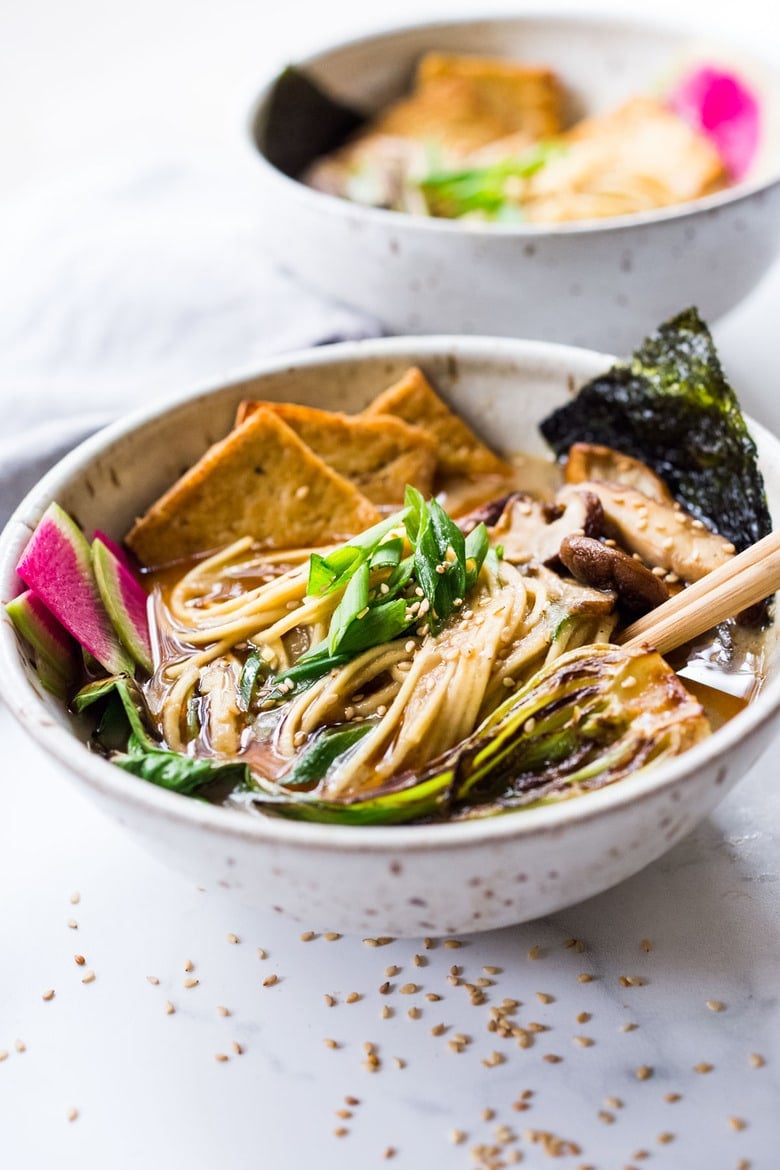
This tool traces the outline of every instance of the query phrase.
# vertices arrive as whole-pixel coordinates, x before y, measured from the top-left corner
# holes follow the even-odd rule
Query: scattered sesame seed
[[[667,1144],[671,1143],[674,1139],[674,1134],[667,1132],[663,1132],[657,1135],[657,1141],[661,1144]]]
[[[343,936],[338,932],[332,931],[328,931],[324,933],[323,938],[327,941],[335,941],[339,940]]]
[[[327,1006],[331,1007],[335,1005],[337,1001],[333,996],[329,994],[324,994],[324,1000]]]
[[[52,1000],[55,996],[55,989],[47,989],[42,995],[42,999],[47,1002]]]
[[[222,1017],[227,1017],[231,1014],[229,1009],[223,1005],[219,1005],[216,1009],[218,1015]]]
[[[389,966],[385,969],[385,973],[388,978],[392,978],[400,973],[401,969],[399,966],[393,964]]]
[[[387,1019],[393,1017],[393,1009],[389,1005],[385,1004],[382,1008],[380,1014],[382,1019]]]
[[[421,955],[416,953],[413,957],[413,962],[416,967],[422,967],[427,965],[428,961],[425,957]]]
[[[537,992],[536,997],[539,1002],[543,1004],[549,1004],[554,1002],[554,997],[546,993],[541,992]]]
[[[71,929],[78,929],[78,923],[74,918],[70,918],[66,920],[66,925]]]
[[[707,1074],[714,1070],[714,1066],[707,1062],[699,1062],[692,1070],[700,1074]]]
[[[598,1112],[598,1118],[605,1124],[613,1124],[615,1120],[614,1114],[605,1110],[603,1110]]]
[[[579,1023],[585,1023],[589,1021],[592,1017],[591,1013],[584,1011],[577,1014],[576,1021]]]
[[[749,1062],[752,1068],[757,1069],[763,1067],[766,1062],[764,1056],[758,1053],[752,1053],[749,1058]]]
[[[563,1058],[561,1056],[554,1054],[548,1054],[550,1053],[544,1055],[543,1060],[548,1063],[557,1063],[561,1062]]]
[[[234,945],[239,943],[239,937],[235,933],[229,932],[226,936],[226,941],[230,944]]]
[[[645,1064],[636,1068],[636,1078],[643,1081],[653,1076],[653,1069]]]
[[[346,1127],[341,1126],[333,1129],[333,1135],[337,1137],[343,1137],[348,1135],[349,1131]]]
[[[503,1054],[493,1050],[489,1057],[482,1059],[481,1063],[485,1067],[490,1068],[495,1067],[505,1062],[506,1058]]]
[[[425,997],[427,1001],[434,1002],[440,1002],[442,997],[436,993],[426,993]]]
[[[263,960],[267,959],[267,951],[261,947],[257,947],[257,955],[258,959]]]
[[[222,1063],[226,1062],[230,1059],[227,1054],[219,1052],[215,1054],[215,1061]]]
[[[705,1002],[708,1009],[714,1012],[723,1012],[726,1008],[726,1004],[721,1001],[715,1000],[709,1000]]]
[[[529,949],[528,954],[528,958],[532,960],[536,960],[540,957],[541,953],[540,947],[538,945],[534,945]]]
[[[360,994],[356,992],[350,992],[346,997],[346,1003],[351,1004],[359,1001],[361,998]]]
[[[681,1098],[681,1094],[674,1092],[669,1092],[664,1095],[664,1101],[668,1103],[674,1103],[678,1102]]]
[[[391,1159],[395,1156],[396,1152],[395,1147],[387,1147],[384,1151],[383,1158],[387,1160]]]
[[[495,1118],[495,1111],[491,1108],[487,1107],[482,1110],[481,1115],[482,1120],[487,1122]]]
[[[461,1144],[467,1140],[467,1134],[463,1131],[456,1129],[451,1131],[450,1138],[451,1142],[456,1145]]]
[[[396,1056],[392,1060],[398,1070],[406,1068],[406,1061],[402,1058]]]
[[[429,937],[425,937],[423,940],[423,945],[424,949],[432,949],[434,946],[434,940]]]
[[[331,1049],[338,1049],[340,1046],[339,1042],[334,1039],[330,1038],[325,1038],[323,1042],[325,1046]]]
[[[621,1099],[614,1097],[607,1097],[604,1102],[605,1106],[611,1109],[620,1109],[623,1107],[623,1103]]]
[[[314,931],[309,930],[302,933],[299,937],[300,941],[304,942],[308,942],[313,940],[317,937]]]
[[[95,981],[96,977],[96,974],[94,970],[90,969],[91,970],[87,970],[81,980],[82,984],[89,984]]]
[[[188,973],[194,969],[194,964],[191,959],[187,959],[184,964],[184,971]]]
[[[637,1029],[639,1026],[635,1023],[628,1022],[620,1026],[620,1030],[623,1032],[630,1032]]]
[[[199,979],[194,977],[189,977],[183,981],[184,988],[190,989],[195,987],[199,985]]]
[[[362,940],[365,946],[375,947],[379,945],[377,940],[374,938],[365,938]]]
[[[575,1036],[574,1041],[578,1046],[583,1047],[588,1047],[593,1046],[595,1042],[592,1038],[585,1036]]]
[[[164,1009],[165,1013],[170,1015],[175,1013],[175,1007],[171,1001],[167,1001]]]
[[[459,940],[454,938],[449,938],[444,940],[444,946],[449,949],[457,949],[461,947],[463,943]]]
[[[231,1048],[234,1053],[238,1055],[243,1054],[244,1050],[241,1044],[234,1040],[231,1044]]]
[[[747,1126],[747,1122],[742,1118],[731,1116],[729,1119],[729,1124],[734,1131],[743,1131]]]
[[[483,968],[483,972],[487,975],[493,975],[502,974],[503,968],[496,966],[489,965],[485,965]]]
[[[419,1018],[422,1014],[421,1009],[415,1006],[414,1006],[407,1010],[407,1016],[411,1019],[415,1019]]]
[[[642,938],[640,945],[641,949],[646,953],[650,953],[653,948],[652,940],[646,938]]]
[[[153,975],[148,975],[146,978],[149,983],[154,986],[159,985],[159,978]]]
[[[267,976],[263,981],[263,986],[266,987],[274,986],[278,981],[278,974],[272,973]]]
[[[431,1035],[437,1037],[442,1035],[446,1030],[446,1025],[442,1023],[438,1023],[431,1028]]]
[[[85,965],[86,961],[85,956],[78,954],[74,955],[74,961],[77,965],[81,966]]]
[[[348,1109],[340,1109],[335,1111],[335,1115],[341,1119],[346,1120],[351,1119],[354,1115],[352,1111]]]
[[[348,1106],[353,1107],[360,1105],[360,1099],[353,1096],[345,1096],[344,1100]]]
[[[580,983],[588,983],[593,981],[593,976],[588,973],[581,973],[576,977]]]
[[[71,904],[78,904],[80,901],[80,894],[78,891],[74,891],[70,896],[69,900]]]
[[[75,1121],[78,1118],[79,1114],[78,1110],[74,1107],[73,1107],[68,1110],[66,1116],[68,1121],[71,1122]]]

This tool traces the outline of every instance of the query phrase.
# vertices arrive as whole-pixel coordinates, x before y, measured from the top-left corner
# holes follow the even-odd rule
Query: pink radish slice
[[[137,571],[135,566],[128,552],[120,545],[100,530],[95,530],[92,542],[98,540],[109,549],[114,556],[126,569],[131,575],[135,576]]]
[[[758,100],[744,82],[735,75],[704,65],[688,75],[669,96],[668,105],[691,126],[711,139],[733,179],[738,180],[743,178],[754,161],[760,140],[761,114]]]
[[[27,590],[6,605],[6,610],[19,634],[28,642],[35,652],[37,672],[44,686],[60,698],[66,698],[69,688],[75,682],[77,666],[76,644],[71,636],[32,590]]]
[[[18,575],[39,597],[51,612],[88,652],[94,656],[109,673],[134,673],[133,661],[116,636],[100,597],[92,568],[89,544],[78,526],[56,503],[51,503],[36,528],[17,567]]]
[[[126,566],[124,559],[120,559],[103,537],[96,537],[92,544],[92,564],[100,596],[119,639],[137,663],[149,673],[153,672],[153,665],[147,613],[147,597],[143,589]]]

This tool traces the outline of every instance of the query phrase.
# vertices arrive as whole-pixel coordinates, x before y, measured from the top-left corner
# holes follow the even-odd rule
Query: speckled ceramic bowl
[[[294,916],[308,927],[397,935],[432,934],[482,930],[530,919],[562,908],[617,883],[655,859],[695,826],[748,770],[769,741],[780,700],[780,670],[774,629],[770,680],[756,701],[722,730],[680,758],[595,793],[554,806],[461,824],[371,828],[339,827],[251,817],[174,794],[133,777],[87,751],[65,711],[41,689],[5,612],[0,619],[0,692],[14,714],[46,750],[63,764],[105,809],[159,855],[200,882],[234,890],[242,900]],[[399,338],[326,347],[268,362],[257,375],[214,390],[196,392],[130,417],[91,438],[55,467],[23,501],[0,539],[0,596],[6,601],[19,590],[14,567],[34,525],[53,498],[76,516],[86,531],[99,527],[119,539],[142,510],[232,424],[236,403],[246,397],[296,401],[349,411],[361,408],[411,364],[421,365],[447,400],[499,450],[544,453],[536,423],[580,384],[605,368],[610,359],[597,353],[544,343],[489,339]],[[780,515],[780,442],[753,423],[773,512]]]
[[[412,27],[332,46],[296,64],[335,97],[366,113],[377,111],[408,88],[415,62],[431,49],[501,56],[551,65],[566,82],[576,106],[589,112],[605,112],[638,92],[653,92],[680,66],[709,61],[736,69],[760,94],[764,119],[761,151],[746,179],[726,190],[695,202],[639,215],[554,226],[513,226],[436,220],[365,207],[309,189],[270,161],[269,120],[280,117],[271,100],[276,80],[270,80],[251,110],[249,136],[258,184],[258,218],[269,252],[312,286],[374,315],[391,332],[531,336],[626,353],[650,321],[662,320],[685,304],[697,304],[707,320],[715,320],[741,301],[769,268],[780,247],[780,72],[730,46],[713,45],[692,34],[622,19],[550,15],[464,21]],[[301,137],[301,114],[288,134]]]

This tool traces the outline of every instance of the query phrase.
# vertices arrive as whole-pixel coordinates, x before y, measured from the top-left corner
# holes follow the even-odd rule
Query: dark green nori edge
[[[367,122],[367,116],[332,97],[296,66],[287,66],[279,76],[271,93],[264,121],[257,120],[253,129],[256,144],[270,162],[287,176],[297,178],[315,159],[335,149]]]
[[[738,552],[770,533],[772,526],[754,442],[747,429],[735,393],[725,378],[710,332],[695,308],[689,308],[660,326],[626,362],[620,362],[584,386],[574,400],[545,418],[540,430],[559,458],[564,456],[575,441],[606,445],[645,462],[665,481],[674,496],[686,510],[733,543]]]

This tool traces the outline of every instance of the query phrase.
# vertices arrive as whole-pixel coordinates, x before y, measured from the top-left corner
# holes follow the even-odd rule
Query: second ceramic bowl
[[[286,109],[275,97],[277,77],[267,84],[250,113],[249,138],[258,180],[258,217],[269,252],[313,287],[371,314],[390,332],[533,336],[627,353],[650,321],[665,319],[685,304],[697,304],[707,320],[715,320],[743,299],[773,262],[780,244],[780,73],[731,47],[706,43],[688,33],[614,19],[554,16],[527,16],[415,26],[330,47],[296,65],[331,95],[366,113],[375,112],[406,90],[418,58],[429,49],[497,56],[551,65],[563,79],[581,109],[602,112],[641,92],[652,92],[675,67],[710,61],[736,69],[759,93],[763,116],[762,149],[747,178],[729,189],[695,202],[644,214],[556,226],[468,224],[364,207],[310,189],[274,164],[269,135],[305,136],[305,111]]]

